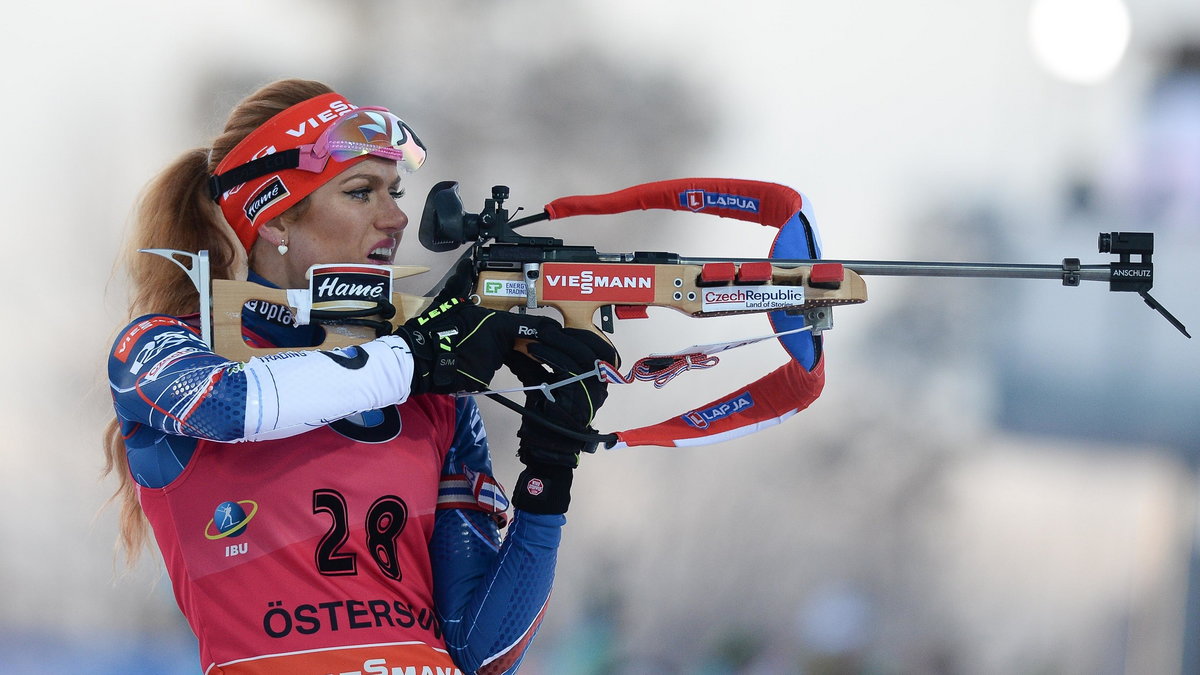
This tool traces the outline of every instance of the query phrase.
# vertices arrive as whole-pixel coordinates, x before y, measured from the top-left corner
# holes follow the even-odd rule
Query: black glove
[[[536,339],[543,331],[559,329],[559,324],[550,318],[487,309],[477,306],[465,299],[440,296],[423,314],[408,320],[394,332],[408,343],[414,359],[414,370],[411,393],[415,394],[432,393],[450,393],[485,390],[518,338]]]
[[[580,452],[594,450],[595,443],[565,435],[542,424],[534,417],[526,416],[520,426],[518,457],[526,467],[518,477],[512,504],[530,513],[564,514],[569,506],[573,470],[578,464]],[[540,339],[528,346],[529,357],[514,351],[504,361],[525,386],[554,383],[594,369],[596,359],[616,364],[617,353],[607,341],[590,331],[567,328],[543,330]],[[589,377],[577,382],[553,389],[551,402],[540,389],[526,394],[526,407],[535,414],[557,425],[573,431],[596,433],[589,425],[607,396],[607,384],[598,377]]]

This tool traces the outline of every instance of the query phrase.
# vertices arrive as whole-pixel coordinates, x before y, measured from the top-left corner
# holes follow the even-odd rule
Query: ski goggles
[[[383,107],[361,107],[344,114],[323,131],[313,143],[259,157],[222,173],[210,176],[208,184],[211,198],[218,202],[225,193],[247,182],[274,172],[293,169],[319,174],[324,172],[329,161],[346,162],[369,155],[396,161],[399,168],[407,172],[416,171],[426,159],[426,149],[414,132],[405,122]]]

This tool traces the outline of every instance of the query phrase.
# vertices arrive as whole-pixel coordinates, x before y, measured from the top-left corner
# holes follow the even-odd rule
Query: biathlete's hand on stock
[[[518,433],[519,441],[518,459],[526,466],[519,476],[513,498],[513,506],[531,513],[564,514],[569,506],[573,470],[578,464],[580,452],[594,450],[595,443],[570,437],[542,424],[535,417],[525,416]],[[528,355],[513,351],[504,362],[526,387],[555,383],[594,369],[596,360],[617,363],[617,352],[606,340],[589,331],[570,328],[547,327],[542,330],[538,340],[528,345]],[[607,396],[607,384],[598,377],[588,377],[552,390],[553,402],[540,390],[529,390],[526,395],[526,408],[544,419],[572,431],[596,433],[589,426]]]
[[[536,339],[546,330],[559,330],[559,324],[550,318],[487,309],[477,306],[464,298],[438,296],[426,312],[405,322],[394,332],[407,342],[413,355],[414,369],[411,393],[415,394],[473,392],[485,390],[518,338]]]
[[[485,390],[518,338],[536,339],[544,329],[560,329],[558,322],[548,318],[487,309],[476,305],[466,299],[471,294],[472,262],[464,258],[457,264],[428,309],[421,315],[411,318],[393,332],[408,343],[414,359],[412,394],[474,392]]]

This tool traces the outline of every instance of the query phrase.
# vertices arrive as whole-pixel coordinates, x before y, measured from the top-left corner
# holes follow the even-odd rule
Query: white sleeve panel
[[[293,436],[355,413],[404,402],[409,397],[414,367],[410,350],[406,342],[398,336],[385,336],[357,346],[324,351],[306,350],[253,358],[245,364],[247,395],[243,441],[254,441]]]

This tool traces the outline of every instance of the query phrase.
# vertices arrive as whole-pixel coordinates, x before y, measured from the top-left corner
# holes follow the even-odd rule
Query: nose
[[[391,199],[384,200],[383,211],[376,220],[375,225],[376,229],[391,234],[399,233],[405,229],[409,221],[407,214],[403,211],[395,201]]]

